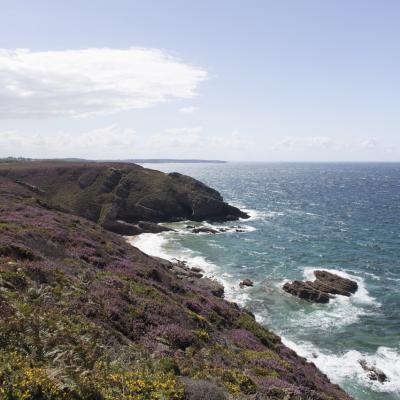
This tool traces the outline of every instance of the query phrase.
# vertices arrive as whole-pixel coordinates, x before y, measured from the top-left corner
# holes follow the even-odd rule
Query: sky
[[[238,161],[400,161],[400,2],[396,0],[278,0],[97,0],[0,0],[0,157],[17,156],[38,158],[73,157],[96,159],[163,158],[196,158]]]

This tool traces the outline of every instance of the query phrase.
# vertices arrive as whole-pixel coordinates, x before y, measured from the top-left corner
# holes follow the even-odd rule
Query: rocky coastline
[[[3,399],[26,398],[61,399],[151,399],[160,398],[181,400],[212,399],[286,399],[343,400],[351,398],[315,367],[283,344],[279,337],[257,323],[250,312],[224,299],[224,288],[217,282],[203,276],[203,272],[180,261],[173,262],[149,256],[127,243],[119,234],[157,233],[165,229],[156,223],[189,219],[217,221],[247,218],[246,214],[224,202],[218,192],[191,178],[175,174],[164,174],[129,164],[110,164],[92,165],[52,162],[2,165],[0,169],[0,383]],[[250,286],[252,282],[243,282],[243,286]]]

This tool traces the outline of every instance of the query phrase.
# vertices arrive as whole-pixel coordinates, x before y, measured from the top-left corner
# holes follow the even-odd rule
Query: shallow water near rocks
[[[266,163],[231,163],[227,164],[158,164],[145,166],[167,172],[176,171],[190,175],[219,190],[227,201],[249,211],[251,219],[214,225],[233,228],[222,234],[194,234],[187,228],[188,222],[169,224],[178,231],[155,235],[145,234],[135,239],[135,245],[153,255],[186,259],[193,266],[199,266],[210,276],[214,276],[226,285],[226,297],[250,308],[261,323],[282,336],[284,342],[317,366],[357,400],[400,399],[400,164],[344,164]],[[349,298],[339,296],[327,305],[309,304],[285,293],[281,288],[285,281],[295,279],[311,279],[315,269],[326,269],[357,281],[360,287],[357,293]],[[369,380],[359,362],[361,358],[380,369],[391,379],[383,384]],[[254,287],[241,289],[238,283],[245,278],[253,279]],[[235,228],[239,224],[245,232],[236,232]]]

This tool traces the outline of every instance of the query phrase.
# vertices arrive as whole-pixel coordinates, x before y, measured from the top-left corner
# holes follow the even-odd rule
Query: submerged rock
[[[330,299],[336,297],[332,295],[350,296],[356,292],[358,288],[357,282],[339,276],[330,272],[319,270],[313,272],[317,279],[313,281],[298,281],[288,282],[283,285],[283,290],[302,299],[313,302],[320,303],[328,303]]]

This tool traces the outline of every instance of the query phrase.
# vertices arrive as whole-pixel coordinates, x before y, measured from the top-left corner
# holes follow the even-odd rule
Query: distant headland
[[[220,164],[227,163],[227,161],[219,160],[188,159],[163,159],[155,158],[149,159],[145,158],[141,159],[134,159],[112,160],[91,160],[79,158],[72,158],[50,159],[39,159],[19,157],[7,157],[3,158],[0,158],[0,162],[14,162],[18,161],[22,162],[27,161],[44,161],[77,162],[124,162],[142,164],[154,164],[177,163],[207,163]]]

